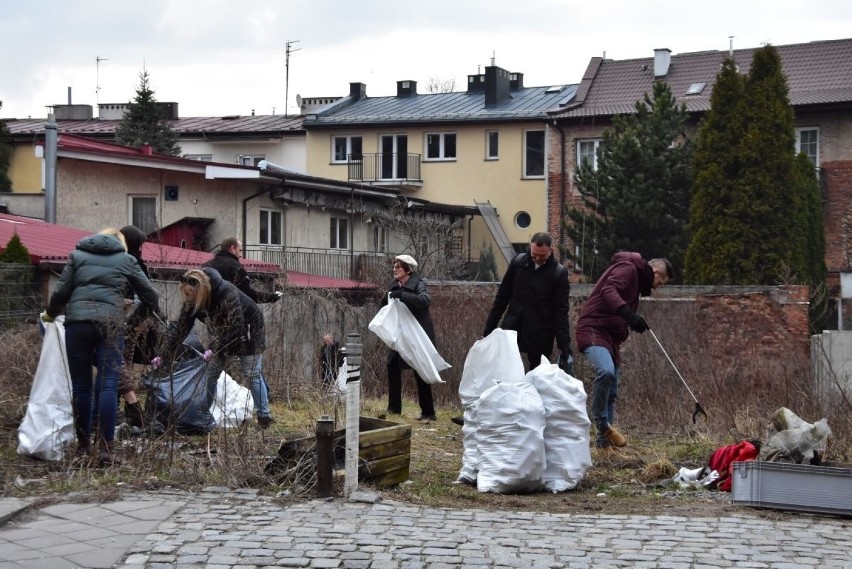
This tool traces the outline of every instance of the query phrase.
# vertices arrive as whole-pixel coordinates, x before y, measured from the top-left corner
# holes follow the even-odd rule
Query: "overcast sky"
[[[289,113],[297,114],[296,97],[348,95],[350,81],[366,83],[368,96],[394,95],[397,80],[416,80],[421,94],[430,79],[455,80],[455,90],[465,89],[467,75],[479,72],[495,57],[496,64],[510,71],[523,73],[527,87],[579,82],[591,56],[625,59],[652,56],[654,48],[669,48],[674,53],[727,49],[732,35],[735,49],[852,37],[852,0],[716,0],[712,2],[692,0],[419,0],[144,0],[0,0],[0,118],[46,117],[46,106],[67,103],[70,86],[73,104],[125,103],[132,99],[142,71],[147,69],[157,101],[178,103],[181,117],[285,113],[285,43],[293,41],[289,65]]]

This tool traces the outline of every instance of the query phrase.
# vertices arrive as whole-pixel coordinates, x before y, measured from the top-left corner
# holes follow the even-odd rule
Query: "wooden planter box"
[[[368,482],[380,487],[394,486],[409,478],[411,439],[411,426],[375,418],[360,416],[359,421],[359,465],[358,472],[359,482]],[[278,452],[280,461],[293,460],[296,456],[309,452],[315,452],[315,436],[311,436],[282,442]],[[346,429],[339,429],[334,432],[334,451],[336,468],[341,469],[345,467],[345,447]]]
[[[411,426],[375,418],[360,416],[359,421],[359,465],[358,472],[359,482],[369,482],[381,487],[394,486],[408,479],[409,475],[411,442]],[[345,447],[346,429],[335,430],[335,455],[336,463],[340,469],[345,466]]]

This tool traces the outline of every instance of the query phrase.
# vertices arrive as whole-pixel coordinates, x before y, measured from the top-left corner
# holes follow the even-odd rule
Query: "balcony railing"
[[[379,153],[375,154],[349,154],[348,159],[348,180],[353,181],[387,183],[422,184],[421,171],[421,155],[410,153]]]
[[[246,245],[243,251],[244,256],[248,259],[279,265],[285,271],[296,271],[335,278],[348,279],[360,281],[366,280],[369,276],[388,272],[389,261],[385,253],[377,252],[309,248],[303,247],[289,247],[265,245]]]

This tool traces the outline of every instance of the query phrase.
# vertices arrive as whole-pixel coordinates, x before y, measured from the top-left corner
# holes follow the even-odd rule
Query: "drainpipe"
[[[354,186],[351,186],[350,191],[349,234],[350,232],[349,241],[350,269],[350,279],[356,280],[354,260]]]
[[[558,242],[563,249],[565,245],[563,222],[562,218],[565,214],[565,209],[566,201],[565,194],[566,190],[565,167],[565,133],[561,126],[558,125],[556,120],[554,118],[553,125],[560,133],[561,160],[560,164],[561,176],[560,201],[559,228],[559,237]]]
[[[58,125],[54,119],[55,114],[51,113],[48,116],[48,121],[45,125],[45,153],[44,157],[45,167],[45,222],[56,224],[56,191],[57,169]]]

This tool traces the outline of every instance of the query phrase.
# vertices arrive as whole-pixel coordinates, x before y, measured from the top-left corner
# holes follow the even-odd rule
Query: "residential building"
[[[554,126],[548,149],[548,178],[549,228],[563,245],[573,247],[562,231],[565,205],[580,203],[574,179],[578,163],[585,160],[595,162],[603,131],[612,125],[612,117],[635,112],[635,103],[652,90],[654,81],[666,81],[679,102],[685,103],[693,130],[710,107],[710,98],[721,64],[726,57],[733,57],[741,73],[748,73],[756,48],[674,54],[668,49],[656,49],[650,57],[616,61],[593,56],[572,99],[562,103],[549,114]],[[829,289],[836,309],[830,318],[831,326],[852,329],[852,259],[848,245],[852,240],[852,229],[847,222],[852,201],[852,38],[776,46],[788,84],[790,102],[795,112],[796,150],[806,152],[813,162],[822,185]]]
[[[480,73],[468,76],[466,91],[445,93],[418,93],[416,81],[397,81],[397,96],[367,97],[365,84],[352,82],[348,95],[322,109],[306,114],[303,127],[307,134],[307,170],[318,176],[367,184],[377,188],[395,188],[403,196],[468,207],[476,206],[483,217],[470,217],[461,237],[467,257],[476,262],[483,246],[492,248],[503,270],[516,251],[526,248],[533,233],[547,229],[547,144],[549,128],[547,110],[572,99],[576,85],[524,87],[522,73],[511,73],[493,64]]]

